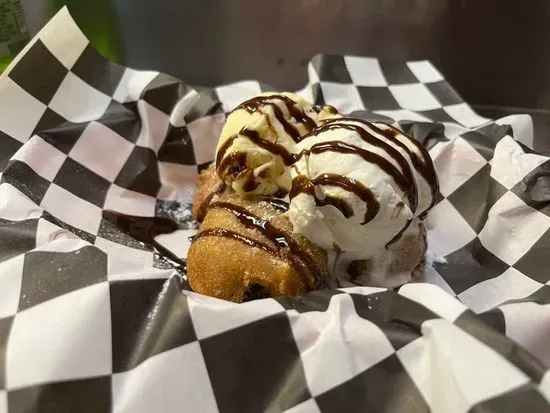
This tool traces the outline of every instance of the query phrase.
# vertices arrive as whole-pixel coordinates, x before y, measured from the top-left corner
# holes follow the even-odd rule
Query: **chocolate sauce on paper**
[[[171,233],[177,230],[178,226],[176,222],[168,218],[158,217],[145,217],[126,215],[112,211],[106,210],[103,213],[103,218],[108,221],[114,224],[120,229],[137,240],[142,242],[147,245],[152,247],[154,243],[154,238],[159,235]]]
[[[178,224],[171,219],[160,217],[145,217],[128,215],[108,210],[104,210],[102,215],[105,220],[113,224],[122,231],[137,240],[143,243],[150,248],[155,249],[162,255],[179,264],[181,272],[186,270],[186,261],[180,258],[156,241],[155,237],[159,235],[172,233],[178,229]]]

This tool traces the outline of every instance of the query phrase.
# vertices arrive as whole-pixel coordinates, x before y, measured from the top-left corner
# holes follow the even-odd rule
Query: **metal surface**
[[[301,87],[307,78],[304,66],[315,53],[359,54],[391,59],[430,59],[467,101],[492,111],[511,106],[515,112],[527,112],[534,107],[540,115],[550,116],[550,24],[550,3],[546,0],[525,0],[521,2],[497,0],[288,0],[273,1],[235,0],[230,1],[112,0],[118,12],[124,63],[134,67],[160,70],[174,75],[193,85],[216,85],[246,78],[255,78],[278,87],[291,89]],[[22,0],[29,13],[31,30],[37,30],[46,19],[43,12],[45,0]]]

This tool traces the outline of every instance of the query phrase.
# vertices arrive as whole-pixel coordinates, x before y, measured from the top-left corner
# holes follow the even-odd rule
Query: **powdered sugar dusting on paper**
[[[177,202],[161,201],[157,201],[156,216],[160,216],[164,217],[169,218],[176,222],[181,229],[195,229],[197,226],[196,222],[193,217],[192,212],[192,207],[190,204],[186,204]]]
[[[448,262],[446,258],[444,257],[438,257],[433,259],[432,263],[443,264],[447,264]]]
[[[425,266],[428,267],[433,267],[433,264],[447,264],[448,262],[446,258],[442,256],[437,256],[431,253],[429,246],[428,245],[428,250],[425,255]]]

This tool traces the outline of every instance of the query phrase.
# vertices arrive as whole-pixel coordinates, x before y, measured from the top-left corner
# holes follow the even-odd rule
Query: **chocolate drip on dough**
[[[215,236],[228,238],[236,240],[247,245],[261,249],[277,257],[289,259],[300,274],[305,284],[309,289],[313,288],[312,281],[308,275],[310,271],[314,271],[315,265],[310,255],[303,247],[283,230],[276,227],[268,221],[252,213],[242,206],[227,202],[219,201],[210,205],[209,209],[221,208],[230,212],[237,218],[242,225],[249,229],[257,230],[272,243],[276,247],[273,247],[269,244],[232,231],[219,228],[210,228],[202,231],[194,238],[193,242],[205,236]]]

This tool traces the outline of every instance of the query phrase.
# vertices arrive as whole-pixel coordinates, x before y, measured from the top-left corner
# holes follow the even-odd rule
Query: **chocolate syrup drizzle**
[[[222,237],[232,239],[240,242],[248,246],[258,248],[263,250],[273,255],[277,255],[277,250],[271,247],[267,244],[242,235],[234,231],[216,227],[203,230],[194,236],[193,241],[194,242],[201,238],[211,236]]]
[[[270,205],[281,212],[287,212],[289,208],[289,203],[281,199],[278,199],[269,197],[266,197],[262,198],[262,202],[264,202]]]
[[[215,190],[206,197],[201,204],[198,209],[196,218],[199,223],[203,221],[209,206],[211,202],[215,196],[221,194],[226,188],[225,182],[221,182],[217,189]]]
[[[391,176],[407,198],[410,210],[415,213],[418,205],[418,191],[411,166],[405,157],[398,149],[372,134],[368,129],[383,136],[404,151],[410,158],[412,165],[423,177],[430,187],[432,201],[426,210],[421,212],[420,218],[424,218],[427,212],[435,203],[438,190],[438,182],[433,164],[426,149],[417,141],[388,125],[388,129],[378,127],[372,123],[359,119],[345,117],[328,120],[321,125],[314,128],[315,124],[290,98],[279,95],[268,97],[258,97],[244,103],[238,107],[252,113],[264,104],[272,105],[277,118],[284,125],[288,125],[284,128],[296,143],[327,131],[345,129],[355,132],[365,142],[384,151],[398,166],[379,154],[341,141],[332,141],[315,144],[308,149],[296,154],[291,153],[282,145],[262,139],[258,132],[244,128],[237,134],[229,138],[219,149],[216,159],[217,170],[220,177],[231,173],[231,167],[239,153],[224,157],[227,151],[238,137],[245,137],[258,146],[275,155],[280,156],[286,166],[294,165],[302,156],[312,153],[335,152],[358,155],[368,162],[375,164],[386,173]],[[336,174],[324,174],[312,180],[299,176],[293,180],[290,195],[290,200],[299,193],[304,192],[313,196],[317,206],[332,205],[339,209],[346,218],[353,216],[353,209],[342,199],[330,196],[320,199],[315,194],[314,185],[318,184],[338,186],[356,195],[367,204],[367,210],[362,225],[372,220],[380,210],[380,205],[370,190],[359,181]],[[293,126],[286,122],[280,108],[269,99],[281,99],[295,119],[304,122],[311,131],[300,138],[297,130],[291,131],[288,126]],[[258,186],[250,170],[243,189],[250,192]],[[422,159],[404,143],[398,139],[399,134],[405,136],[419,151]],[[398,240],[410,225],[412,220],[408,220],[396,236],[389,242],[387,246]],[[238,170],[231,175],[236,179],[244,172]],[[280,191],[280,196],[285,196],[284,191]],[[243,166],[246,170],[246,157]],[[322,109],[314,107],[314,111]],[[355,123],[341,123],[346,121]]]
[[[433,163],[428,152],[420,142],[415,139],[410,137],[391,125],[384,124],[388,129],[378,127],[377,125],[364,120],[355,118],[344,117],[342,118],[328,120],[325,124],[332,124],[338,121],[349,121],[361,124],[373,130],[398,146],[405,151],[410,158],[412,163],[415,168],[426,181],[430,187],[432,198],[432,202],[423,214],[432,208],[436,201],[439,185]],[[417,148],[421,155],[422,160],[418,157],[417,153],[413,151],[396,137],[403,136],[412,144]]]
[[[251,192],[257,188],[259,184],[255,179],[254,172],[246,167],[246,153],[242,152],[236,152],[225,156],[227,151],[238,137],[245,137],[258,146],[275,155],[279,155],[285,164],[289,166],[296,162],[302,154],[296,155],[291,153],[282,145],[278,144],[262,139],[257,131],[246,129],[242,129],[239,133],[228,138],[219,149],[216,156],[216,171],[220,177],[229,176],[234,180],[238,179],[245,176],[245,182],[242,189],[247,192]],[[274,195],[279,198],[286,196],[286,191],[282,188]],[[240,167],[233,166],[238,164]]]
[[[394,127],[387,125],[388,129],[380,128],[373,124],[360,119],[350,118],[344,117],[327,121],[323,125],[304,137],[304,139],[310,136],[316,135],[323,130],[338,129],[342,128],[354,130],[365,141],[370,144],[383,148],[393,159],[397,161],[406,176],[406,181],[399,181],[396,174],[391,173],[379,164],[378,166],[392,176],[397,184],[408,196],[411,207],[411,211],[415,212],[417,205],[417,200],[418,192],[415,183],[414,190],[410,187],[407,191],[405,185],[408,180],[415,182],[413,177],[411,168],[405,158],[393,147],[388,151],[389,145],[378,139],[360,126],[354,125],[357,128],[347,128],[352,125],[339,123],[343,121],[350,121],[362,124],[380,134],[392,142],[405,151],[410,158],[414,167],[423,177],[430,187],[431,195],[432,199],[428,207],[420,215],[421,219],[425,218],[426,214],[436,204],[436,196],[439,190],[438,182],[433,163],[426,149],[417,140],[410,138]],[[402,234],[406,231],[411,224],[413,220],[407,220],[404,226],[386,245],[386,248],[401,238]],[[415,152],[411,150],[402,142],[396,137],[401,135],[408,139],[419,151],[423,159],[421,160]],[[416,198],[413,202],[409,191],[413,191]],[[385,144],[381,146],[375,143],[376,141]],[[310,151],[314,153],[313,148],[318,145],[313,145]],[[395,156],[395,153],[399,153],[399,156]],[[356,150],[355,154],[360,154]]]
[[[387,248],[392,244],[396,242],[396,241],[400,239],[404,232],[408,229],[412,222],[412,220],[407,220],[405,224],[401,230],[386,244],[386,248]]]
[[[277,257],[290,260],[298,271],[308,289],[313,288],[312,281],[308,275],[316,267],[310,255],[302,246],[284,231],[276,227],[268,221],[252,213],[244,207],[231,203],[219,201],[211,204],[209,209],[220,208],[231,212],[239,221],[244,226],[249,229],[257,230],[265,237],[270,240],[274,247],[268,244],[238,233],[220,228],[208,228],[198,233],[193,240],[194,243],[199,239],[206,236],[214,236],[227,238],[235,240],[249,246],[261,249]]]
[[[391,145],[375,137],[359,125],[347,124],[335,124],[333,120],[328,122],[306,135],[303,139],[317,135],[328,130],[345,129],[356,132],[365,142],[382,149],[398,164],[401,170],[384,157],[368,150],[339,141],[325,142],[313,145],[309,150],[305,150],[297,154],[291,153],[282,145],[261,139],[258,132],[252,130],[244,129],[238,134],[231,137],[220,147],[216,158],[218,173],[223,176],[225,171],[235,160],[239,153],[231,154],[225,158],[225,154],[235,139],[241,136],[247,137],[251,142],[275,155],[279,155],[287,167],[297,162],[303,155],[311,153],[334,152],[356,154],[368,162],[374,163],[392,177],[408,198],[410,207],[413,213],[416,209],[418,200],[416,184],[410,166],[402,154]],[[401,142],[398,143],[404,146]]]
[[[272,95],[268,96],[259,96],[244,102],[233,110],[245,110],[250,113],[253,113],[263,106],[268,105],[272,107],[276,118],[283,127],[288,135],[297,143],[300,139],[300,133],[294,124],[290,123],[276,103],[276,101],[282,102],[286,107],[291,117],[304,126],[307,132],[311,132],[316,126],[315,121],[308,116],[293,100],[283,95]],[[224,170],[236,160],[230,156],[225,157],[225,154],[234,141],[240,136],[245,136],[257,145],[276,155],[279,155],[287,166],[297,161],[297,157],[288,151],[284,146],[262,139],[256,131],[250,130],[244,128],[239,133],[227,139],[219,149],[216,158],[216,168],[219,173]],[[253,177],[247,180],[248,187],[253,189],[243,188],[250,192],[258,186],[254,184]],[[337,110],[331,106],[324,106],[331,113],[337,113]],[[318,113],[324,108],[320,106],[313,108]]]
[[[397,184],[403,191],[407,197],[412,211],[416,210],[417,202],[417,188],[410,168],[403,173],[384,157],[375,153],[356,146],[339,141],[330,141],[313,145],[309,150],[311,153],[318,154],[325,152],[335,152],[358,155],[366,161],[375,164],[394,179]]]
[[[337,123],[343,119],[334,119],[327,122],[302,138],[303,140],[327,131],[345,129],[357,133],[364,142],[381,149],[392,159],[399,165],[400,170],[385,158],[373,152],[351,145],[338,141],[316,144],[310,148],[310,152],[317,153],[328,151],[355,154],[360,156],[369,163],[374,163],[394,179],[398,186],[403,190],[409,201],[409,206],[413,213],[416,209],[418,200],[417,197],[418,193],[412,171],[409,164],[401,153],[391,145],[375,137],[362,127],[354,124]],[[344,118],[346,121],[350,118]]]
[[[374,124],[370,124],[370,127],[405,150],[409,155],[414,166],[426,181],[430,187],[430,189],[432,200],[429,206],[422,212],[421,217],[424,217],[429,210],[435,205],[437,199],[437,195],[439,191],[439,184],[433,163],[428,152],[420,142],[415,139],[409,137],[397,129],[390,125],[386,125],[389,129],[380,128]],[[422,156],[422,160],[420,160],[416,153],[412,151],[396,137],[399,136],[403,136],[417,148]]]
[[[314,198],[317,206],[332,205],[339,209],[346,218],[353,216],[353,209],[346,201],[340,198],[328,196],[322,199],[317,198],[314,188],[317,185],[336,186],[353,193],[367,204],[367,208],[362,225],[366,224],[374,218],[378,212],[380,207],[379,203],[371,190],[355,179],[336,174],[330,174],[326,173],[319,176],[312,180],[302,175],[295,177],[292,182],[292,188],[290,194],[290,199],[292,199],[300,193],[306,193]]]
[[[243,137],[243,136],[247,138],[256,145],[264,149],[273,154],[281,157],[285,165],[289,166],[296,162],[299,158],[298,155],[293,154],[290,152],[282,145],[262,139],[257,131],[244,128],[238,133],[228,138],[218,150],[216,157],[216,167],[219,172],[224,171],[231,163],[230,156],[225,157],[226,152],[232,145],[236,138]]]
[[[307,131],[311,131],[316,125],[314,121],[291,99],[283,95],[270,95],[268,96],[259,96],[246,101],[237,107],[235,110],[243,109],[250,113],[254,113],[260,108],[267,105],[272,107],[275,116],[286,132],[295,141],[300,138],[300,133],[296,126],[289,122],[275,101],[280,101],[285,105],[291,117],[295,119],[299,123],[303,124]]]

